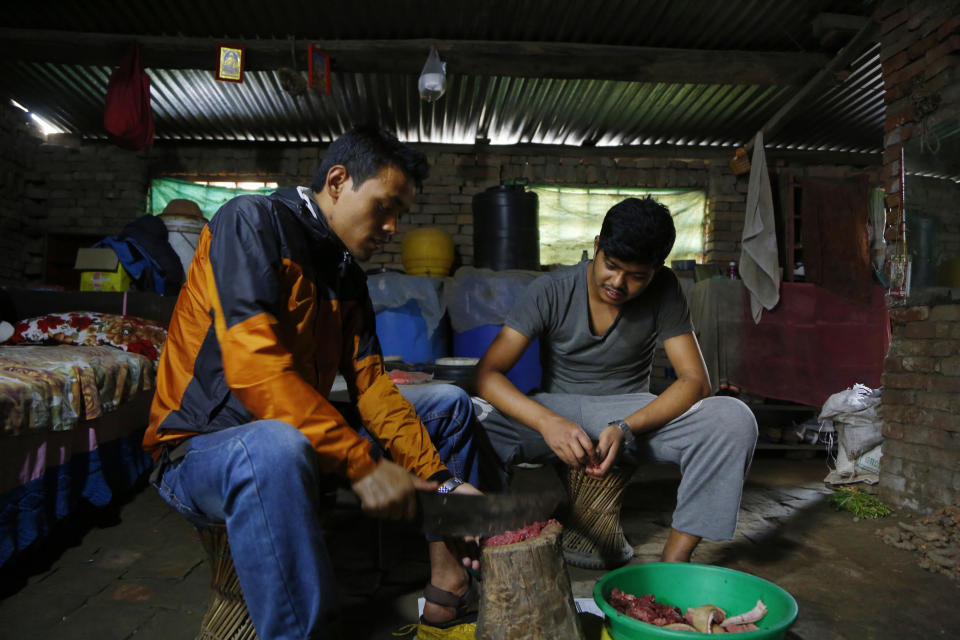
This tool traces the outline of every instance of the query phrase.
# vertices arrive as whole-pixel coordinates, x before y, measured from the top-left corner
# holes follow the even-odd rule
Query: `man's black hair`
[[[598,250],[615,259],[623,262],[656,267],[662,266],[673,247],[676,236],[673,220],[667,207],[648,196],[644,199],[628,198],[613,206],[607,213],[603,221],[599,237]]]
[[[353,189],[357,190],[366,180],[377,175],[384,167],[391,166],[398,168],[419,188],[428,174],[428,164],[424,154],[399,141],[394,135],[385,129],[369,125],[364,125],[348,131],[333,141],[324,155],[319,169],[311,185],[311,189],[318,192],[324,188],[329,170],[336,165],[344,166],[353,181]]]

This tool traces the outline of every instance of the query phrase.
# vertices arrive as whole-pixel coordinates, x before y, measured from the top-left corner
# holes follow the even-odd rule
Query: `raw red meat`
[[[610,604],[620,613],[641,621],[660,626],[665,626],[669,624],[685,622],[679,608],[655,602],[654,595],[650,594],[638,597],[614,588],[609,599]]]
[[[431,380],[434,375],[422,372],[415,372],[399,370],[389,370],[388,375],[395,384],[402,385],[418,384]]]
[[[508,531],[502,534],[490,537],[484,540],[484,546],[498,546],[511,544],[539,536],[544,528],[551,523],[556,523],[556,519],[551,519],[547,521],[536,522],[517,530]]]

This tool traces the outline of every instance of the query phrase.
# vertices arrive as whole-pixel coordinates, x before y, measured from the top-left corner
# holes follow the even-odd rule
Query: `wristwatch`
[[[608,423],[608,426],[615,426],[619,428],[623,434],[624,438],[624,443],[628,446],[633,444],[635,440],[635,435],[626,421],[621,419],[622,420],[614,420]]]
[[[437,488],[436,493],[441,494],[445,494],[450,493],[459,486],[465,483],[464,481],[454,476],[447,480],[443,483]]]

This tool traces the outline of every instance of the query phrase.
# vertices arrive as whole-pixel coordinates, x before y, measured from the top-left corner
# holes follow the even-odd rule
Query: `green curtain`
[[[699,190],[675,189],[597,188],[577,188],[542,186],[528,188],[537,194],[539,202],[540,264],[573,264],[579,262],[584,249],[592,256],[594,237],[599,234],[604,215],[616,203],[628,197],[645,197],[649,195],[669,208],[674,221],[677,236],[673,249],[666,261],[690,259],[701,261],[703,252],[703,227],[706,201],[705,192]]]
[[[226,202],[237,195],[246,194],[270,194],[277,190],[273,187],[268,187],[257,189],[246,189],[197,184],[197,183],[169,178],[159,178],[152,181],[150,191],[148,195],[148,211],[154,215],[159,215],[171,200],[181,198],[191,200],[197,203],[206,219],[211,219],[218,209]]]

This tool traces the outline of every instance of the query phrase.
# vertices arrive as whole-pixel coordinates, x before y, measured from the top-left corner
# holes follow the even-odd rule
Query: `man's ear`
[[[596,258],[599,244],[599,235],[596,235],[594,241],[594,250],[593,254],[594,258]]]
[[[345,166],[341,165],[334,165],[329,170],[327,174],[324,189],[335,203],[339,197],[347,186],[347,182],[351,179]]]

